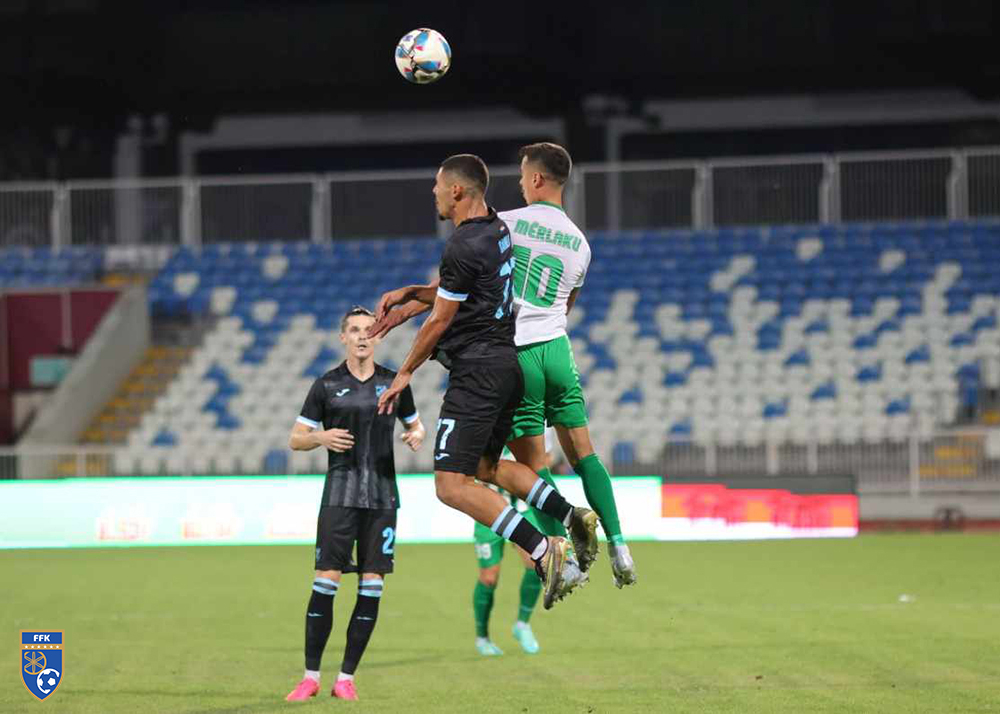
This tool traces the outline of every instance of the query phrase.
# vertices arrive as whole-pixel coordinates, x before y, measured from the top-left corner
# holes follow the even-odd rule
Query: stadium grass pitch
[[[0,552],[0,598],[8,664],[0,678],[0,711],[107,712],[262,712],[305,711],[514,713],[697,712],[1000,711],[1000,537],[993,535],[874,535],[846,541],[633,544],[640,580],[633,589],[615,590],[604,550],[587,587],[548,612],[538,609],[532,621],[543,649],[534,657],[521,653],[509,630],[516,613],[521,564],[511,556],[504,565],[490,632],[506,655],[487,659],[474,651],[471,600],[476,568],[472,545],[400,545],[396,573],[389,577],[377,629],[357,676],[361,703],[334,701],[328,695],[342,655],[345,629],[356,589],[351,575],[335,603],[335,626],[325,656],[322,696],[301,705],[282,701],[302,676],[303,619],[312,576],[310,547],[192,547]],[[16,663],[20,629],[65,630],[65,678],[47,703],[41,705],[23,688]]]

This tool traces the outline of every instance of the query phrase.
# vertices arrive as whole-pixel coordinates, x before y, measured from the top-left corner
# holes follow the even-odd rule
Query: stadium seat
[[[1000,280],[994,276],[1000,225],[929,223],[727,229],[697,232],[651,231],[633,235],[593,234],[591,272],[568,322],[572,346],[585,389],[595,443],[603,458],[621,463],[651,460],[669,440],[717,441],[756,447],[765,440],[833,444],[895,440],[914,430],[926,433],[951,423],[979,385],[1000,388]],[[323,471],[323,452],[287,455],[286,438],[311,382],[343,359],[338,337],[340,316],[354,304],[372,304],[383,289],[434,273],[441,245],[432,238],[397,241],[341,241],[327,247],[310,243],[207,244],[201,249],[178,248],[150,283],[149,300],[154,315],[200,314],[216,320],[202,341],[127,435],[127,454],[114,461],[115,471],[163,473],[171,450],[207,458],[206,467],[225,474],[264,468],[298,473]],[[74,254],[13,249],[0,252],[0,279],[6,285],[94,279],[104,264],[102,250],[73,248]],[[445,385],[442,369],[425,367],[412,385],[425,424],[433,425]],[[380,348],[380,361],[398,366],[412,341],[417,325],[407,324],[387,335]],[[405,257],[405,266],[385,276],[372,270],[371,256],[391,250]],[[399,470],[426,467],[420,457],[396,444]],[[331,287],[334,273],[352,276]]]

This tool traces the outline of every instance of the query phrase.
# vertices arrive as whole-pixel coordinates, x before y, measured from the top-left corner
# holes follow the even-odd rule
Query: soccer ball
[[[445,38],[436,30],[425,28],[418,28],[408,33],[401,38],[395,50],[395,59],[398,70],[407,81],[419,84],[426,84],[438,80],[448,72],[451,64],[451,49]]]

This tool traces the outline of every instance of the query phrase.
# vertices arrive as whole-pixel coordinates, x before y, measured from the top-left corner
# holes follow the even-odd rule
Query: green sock
[[[534,569],[535,568],[526,568],[523,575],[520,587],[520,603],[518,613],[518,621],[527,623],[536,605],[542,589],[542,583]]]
[[[619,519],[609,473],[595,452],[583,458],[573,467],[577,474],[581,477],[586,498],[591,507],[596,511],[601,520],[605,534],[610,541],[615,544],[624,544]]]
[[[553,517],[537,509],[533,508],[532,509],[539,523],[539,529],[545,536],[556,536],[567,537],[567,532],[563,524]],[[558,491],[550,471],[547,467],[537,473],[544,481]]]
[[[481,582],[477,581],[473,595],[473,603],[477,637],[488,637],[488,625],[491,611],[493,606],[495,587],[486,586]]]

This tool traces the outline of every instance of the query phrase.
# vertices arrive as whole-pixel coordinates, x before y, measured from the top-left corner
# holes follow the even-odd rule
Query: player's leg
[[[500,485],[533,508],[528,513],[541,512],[568,528],[576,553],[566,555],[566,539],[560,535],[550,539],[554,547],[549,558],[543,565],[535,553],[521,546],[534,560],[541,579],[545,584],[545,608],[550,608],[556,599],[561,599],[574,588],[585,583],[587,579],[577,560],[578,553],[596,553],[597,543],[596,528],[597,516],[589,509],[573,508],[552,485],[547,483],[528,467],[513,461],[499,459],[500,454],[512,431],[515,414],[523,401],[523,372],[519,363],[512,374],[515,385],[498,417],[480,465],[479,479]],[[529,516],[528,522],[537,529],[539,522]],[[555,571],[556,577],[549,577],[549,571]],[[558,561],[565,559],[565,566]]]
[[[533,471],[546,483],[558,492],[552,475],[546,464],[545,444],[543,435],[518,437],[508,442],[508,447],[518,462],[527,466]],[[555,535],[566,537],[567,532],[564,525],[553,517],[532,507],[537,519],[539,529],[546,535]]]
[[[557,424],[555,428],[565,455],[582,481],[587,500],[599,514],[608,540],[608,550],[615,584],[618,588],[635,583],[638,579],[630,551],[622,535],[616,504],[609,474],[594,450],[587,425],[571,428]]]
[[[547,421],[555,426],[563,451],[569,462],[581,479],[587,501],[600,517],[604,531],[609,541],[609,551],[616,583],[619,587],[635,582],[635,572],[629,551],[623,540],[617,507],[609,473],[594,449],[590,439],[585,402],[571,346],[566,336],[533,347],[543,363],[546,387],[545,408]]]
[[[483,525],[476,522],[474,536],[479,572],[473,595],[473,605],[476,633],[475,647],[480,654],[490,656],[504,654],[489,638],[489,621],[493,606],[495,590],[498,583],[504,550],[504,541]]]
[[[519,599],[518,615],[512,629],[513,635],[526,653],[533,654],[539,652],[539,645],[529,622],[542,591],[543,585],[534,568],[531,560],[527,553],[518,548],[518,553],[524,565],[520,588]],[[530,510],[524,515],[538,526],[536,511]]]
[[[496,484],[496,463],[491,463],[484,457],[480,457],[480,465],[476,470],[476,477],[459,472],[435,471],[435,483],[437,496],[443,503],[470,516],[479,523],[489,528],[497,535],[518,545],[531,554],[533,559],[540,560],[546,553],[548,546],[546,538],[527,521],[517,514],[504,497],[475,480]]]
[[[522,372],[524,383],[524,394],[514,414],[508,446],[517,461],[527,466],[554,489],[555,485],[547,465],[544,436],[545,422],[545,376],[537,353],[530,348],[518,350],[518,359]],[[560,522],[548,515],[536,510],[541,531],[547,535],[566,536],[566,530]]]
[[[508,362],[480,361],[453,365],[435,439],[435,484],[439,500],[465,513],[530,553],[538,568],[555,574],[547,580],[546,608],[583,582],[569,569],[563,572],[567,557],[567,545],[563,539],[556,539],[551,549],[548,540],[510,507],[502,496],[473,479],[497,484],[497,462],[510,430],[513,414],[523,394],[523,379],[516,358]],[[522,498],[526,497],[536,482],[550,492],[554,491],[526,467],[507,461],[506,466],[520,466],[519,478],[508,479],[515,486],[507,489]],[[541,489],[533,491],[540,509],[562,520],[571,518],[574,511],[559,494],[540,501]]]
[[[315,574],[305,619],[305,676],[296,688],[285,698],[289,701],[300,701],[316,695],[319,689],[321,660],[333,625],[333,600],[338,591],[343,570],[350,562],[350,552],[353,545],[356,515],[353,510],[339,507],[323,507],[320,511],[317,527],[317,536],[315,556]]]
[[[580,476],[588,502],[600,516],[602,525],[609,540],[616,544],[624,544],[615,498],[609,473],[595,451],[590,438],[589,427],[585,424],[581,426],[568,426],[562,421],[556,421],[555,427],[563,452],[576,473]]]
[[[361,514],[359,527],[357,532],[359,585],[357,600],[348,626],[344,656],[340,672],[331,694],[339,699],[358,700],[354,680],[355,673],[368,645],[377,622],[380,604],[385,584],[385,575],[394,570],[394,558],[396,509],[360,510]]]
[[[534,508],[552,517],[567,528],[572,541],[573,549],[582,566],[585,561],[588,567],[596,557],[598,542],[596,531],[598,519],[597,514],[589,509],[572,506],[557,490],[525,465],[514,461],[503,460],[498,464],[489,464],[491,468],[482,470],[478,476],[480,480],[496,484],[520,498]]]
[[[507,516],[513,512],[504,496],[474,480],[496,483],[497,462],[511,427],[514,412],[523,394],[523,377],[516,359],[508,363],[453,364],[435,438],[435,485],[438,498],[447,505],[461,511],[505,538],[513,541],[537,559],[546,551],[545,539],[530,523]],[[502,486],[523,499],[538,483],[549,488],[527,467],[521,466]],[[540,509],[561,520],[567,519],[573,509],[557,493]],[[507,532],[498,531],[496,527],[502,521]],[[506,466],[517,465],[505,461]]]

